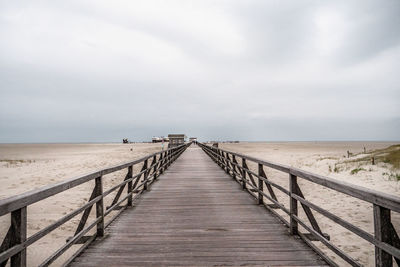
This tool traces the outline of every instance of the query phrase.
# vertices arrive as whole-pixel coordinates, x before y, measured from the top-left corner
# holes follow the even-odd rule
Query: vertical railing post
[[[227,171],[225,163],[225,153],[222,151],[220,151],[221,159],[221,166],[226,173]]]
[[[156,180],[157,176],[157,164],[158,166],[157,157],[156,159],[157,155],[154,155],[153,158],[153,165],[154,163],[153,172],[153,180]]]
[[[391,217],[390,210],[375,204],[373,205],[374,221],[374,232],[375,238],[379,241],[391,244]],[[375,266],[377,267],[392,266],[393,264],[392,256],[388,253],[381,249],[375,246]]]
[[[96,202],[96,218],[101,218],[101,219],[97,224],[97,237],[103,237],[104,235],[104,214],[103,197],[102,195],[103,193],[102,176],[95,178],[95,196],[102,196],[101,199]]]
[[[160,160],[160,172],[159,170],[160,176],[164,171],[164,165],[163,167],[164,163],[164,153],[166,152],[162,152],[160,155],[159,162]]]
[[[295,220],[293,216],[297,216],[298,214],[298,205],[297,200],[292,197],[292,194],[296,194],[298,185],[297,184],[297,176],[290,174],[289,177],[290,200],[290,232],[293,236],[298,234],[298,224],[296,220]]]
[[[242,158],[242,187],[245,191],[246,189],[246,171],[244,166],[246,166],[246,159],[244,158]]]
[[[165,169],[167,169],[169,165],[169,156],[170,158],[169,154],[170,156],[170,152],[169,149],[166,153],[166,162],[165,167],[166,165]]]
[[[163,172],[165,172],[168,166],[168,157],[169,151],[166,151],[164,155],[164,165]]]
[[[149,172],[148,169],[148,160],[147,158],[144,162],[143,169],[145,170],[144,175],[144,183],[143,190],[148,190],[148,180],[147,182]]]
[[[263,192],[263,187],[264,181],[259,177],[264,173],[263,169],[263,165],[259,163],[258,166],[258,176],[259,174],[258,181],[258,191],[259,189],[258,196],[258,204],[262,205],[263,203],[264,205],[263,198],[263,194],[260,192]]]
[[[20,244],[26,241],[27,237],[27,207],[23,207],[19,209],[11,212],[11,222],[12,234],[10,242],[11,247],[15,245]],[[13,267],[26,266],[26,261],[27,257],[26,252],[26,248],[25,248],[15,255],[11,257],[11,262],[10,266]]]
[[[232,171],[233,175],[232,177],[234,177],[232,178],[236,180],[236,166],[233,164],[236,163],[236,159],[235,155],[232,155],[232,159],[233,165],[232,163],[233,169]]]
[[[129,195],[128,198],[127,206],[131,206],[133,205],[132,200],[132,194],[129,193],[131,193],[133,189],[133,181],[129,181],[131,182],[128,182],[128,185],[127,190]],[[128,175],[127,173],[128,179],[131,179],[133,176],[133,166],[129,166],[128,169]]]

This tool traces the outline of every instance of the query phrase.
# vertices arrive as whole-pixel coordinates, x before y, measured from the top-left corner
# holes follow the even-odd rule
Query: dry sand
[[[139,158],[143,156],[161,150],[161,144],[37,144],[23,145],[3,144],[0,148],[0,199],[79,175],[123,162]],[[391,171],[389,166],[382,164],[367,166],[363,166],[366,170],[351,176],[350,172],[355,166],[342,166],[339,173],[332,172],[334,164],[343,160],[347,150],[354,152],[361,152],[364,146],[369,150],[386,147],[392,143],[374,142],[365,143],[357,142],[288,142],[284,143],[257,143],[219,144],[223,148],[263,159],[294,166],[310,171],[398,196],[400,192],[400,183],[389,179],[388,175],[381,175]],[[300,181],[300,185],[307,199],[342,217],[369,232],[373,233],[372,214],[372,208],[369,204],[308,182]],[[87,183],[30,206],[28,210],[28,236],[50,224],[69,212],[87,202],[93,187],[93,183]],[[333,242],[363,264],[373,267],[374,257],[373,247],[366,242],[325,218],[316,214],[322,230],[330,235]],[[77,216],[70,222],[64,225],[36,243],[28,249],[28,258],[29,266],[36,266],[58,248],[64,244],[67,237],[72,236],[81,216]],[[287,175],[266,168],[269,179],[287,188],[288,180]],[[126,171],[108,175],[104,178],[105,190],[123,180]],[[0,238],[2,239],[9,225],[9,216],[2,216],[0,220]],[[396,228],[400,230],[400,217],[396,213],[392,218]],[[288,198],[275,190],[279,199],[288,207]],[[56,267],[76,249],[75,247],[55,263]],[[105,199],[105,206],[112,200],[111,196]],[[342,266],[346,265],[335,256]],[[251,169],[255,167],[250,164]],[[304,214],[299,214],[304,218]]]
[[[400,196],[400,182],[389,175],[397,173],[388,164],[380,163],[376,165],[359,165],[359,163],[345,163],[348,150],[354,154],[363,152],[364,148],[368,151],[387,147],[397,143],[383,142],[287,142],[283,143],[220,143],[220,148],[241,153],[265,160],[284,164],[300,168],[304,170],[341,180],[397,196]],[[298,181],[306,199],[335,214],[368,232],[373,234],[373,216],[371,204],[303,180],[299,178]],[[374,247],[367,242],[321,215],[314,212],[322,230],[330,235],[332,242],[362,264],[369,266],[374,266]],[[274,182],[288,188],[288,175],[265,167],[268,178]],[[337,256],[318,242],[314,242],[343,267],[348,265]],[[399,234],[400,232],[400,215],[392,212],[392,221]],[[279,201],[289,207],[288,197],[279,191],[275,190]],[[364,169],[356,174],[349,173],[354,169],[360,167]],[[300,214],[303,221],[308,220],[300,207]],[[247,164],[255,171],[256,165]],[[338,172],[334,172],[335,164],[338,168]],[[286,214],[281,213],[288,221]],[[363,156],[361,154],[352,158]]]

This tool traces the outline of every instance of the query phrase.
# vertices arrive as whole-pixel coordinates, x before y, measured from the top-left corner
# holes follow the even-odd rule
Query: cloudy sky
[[[263,140],[400,140],[400,1],[347,1],[135,1],[0,1],[0,142],[112,142],[127,137],[131,140],[148,140],[153,136],[182,133],[203,139]]]

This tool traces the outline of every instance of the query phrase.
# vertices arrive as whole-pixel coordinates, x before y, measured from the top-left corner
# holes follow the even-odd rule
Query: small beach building
[[[190,137],[189,140],[191,142],[197,142],[197,137]]]
[[[156,143],[164,141],[163,140],[163,138],[159,137],[153,137],[152,139],[152,143]]]
[[[185,138],[186,138],[185,134],[168,134],[169,142],[168,148],[176,147],[177,146],[181,145],[185,143]]]

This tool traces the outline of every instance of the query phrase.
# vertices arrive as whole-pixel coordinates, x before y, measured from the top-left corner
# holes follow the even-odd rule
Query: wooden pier
[[[286,227],[274,216],[266,211],[264,207],[258,206],[253,197],[242,190],[241,186],[216,165],[199,147],[189,148],[159,180],[153,184],[149,192],[145,193],[134,207],[124,213],[110,225],[107,236],[102,240],[96,241],[73,262],[72,266],[163,266],[167,265],[178,266],[244,266],[251,265],[268,266],[272,265],[299,266],[327,265],[309,246],[289,234]]]
[[[391,213],[400,213],[400,198],[291,167],[251,157],[204,144],[195,142],[185,144],[149,155],[137,160],[124,163],[8,198],[0,201],[0,216],[10,215],[10,226],[0,246],[0,267],[10,262],[10,266],[27,266],[27,248],[76,216],[81,216],[75,232],[63,245],[42,262],[40,266],[49,266],[74,245],[81,245],[74,254],[64,262],[64,266],[259,266],[339,266],[312,241],[318,241],[352,266],[362,266],[359,262],[330,241],[330,236],[324,232],[313,214],[317,212],[373,245],[375,249],[375,266],[383,267],[390,266],[395,262],[400,266],[400,239],[391,220]],[[312,183],[370,203],[373,208],[374,232],[370,233],[306,199],[298,182],[300,178]],[[37,202],[85,183],[94,182],[94,188],[87,203],[27,237],[28,207]],[[269,180],[265,173],[264,168],[270,168],[287,174],[289,186],[285,188]],[[103,182],[107,174],[123,170],[127,173],[120,183],[104,191]],[[288,197],[289,205],[277,198],[276,189]],[[110,207],[105,206],[103,200],[107,197],[112,199]],[[95,218],[90,219],[91,208],[95,209]],[[305,216],[298,215],[301,207],[304,211]],[[141,168],[138,173],[134,173],[134,166]]]

